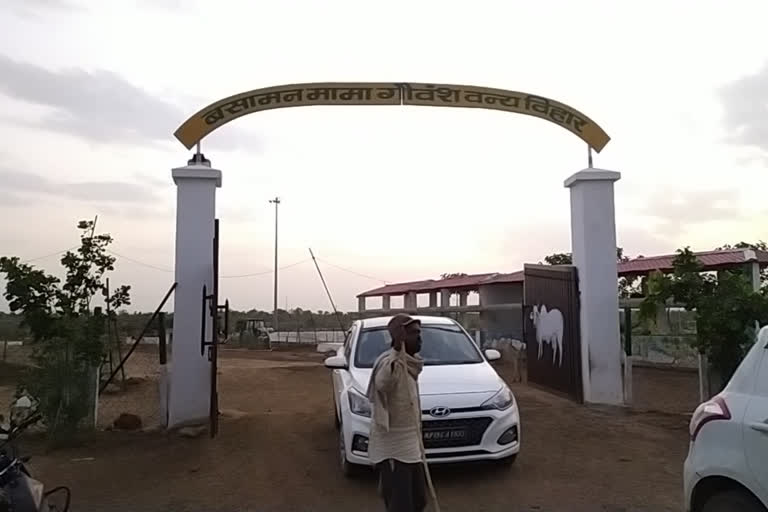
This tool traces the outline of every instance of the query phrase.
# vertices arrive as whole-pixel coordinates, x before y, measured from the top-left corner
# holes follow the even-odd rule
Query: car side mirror
[[[488,361],[495,361],[501,359],[501,354],[498,350],[492,349],[486,349],[484,352],[486,357]]]
[[[328,358],[324,361],[325,366],[330,369],[347,369],[348,365],[346,359],[343,355],[335,355]]]

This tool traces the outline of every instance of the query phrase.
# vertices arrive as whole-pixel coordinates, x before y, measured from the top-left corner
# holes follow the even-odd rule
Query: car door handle
[[[768,422],[750,422],[752,423],[748,423],[748,426],[754,430],[768,434]]]

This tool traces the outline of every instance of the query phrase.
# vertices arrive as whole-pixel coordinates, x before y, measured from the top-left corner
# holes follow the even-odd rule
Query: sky
[[[98,217],[98,231],[111,233],[118,262],[111,282],[132,285],[133,310],[153,310],[173,281],[175,193],[170,169],[184,165],[191,154],[171,135],[184,120],[208,104],[237,92],[287,83],[358,81],[450,83],[502,88],[546,96],[579,109],[601,125],[613,140],[594,159],[595,167],[619,171],[623,178],[615,184],[617,240],[629,256],[669,253],[684,245],[702,251],[727,243],[768,239],[768,210],[763,200],[768,162],[768,4],[763,0],[729,2],[690,0],[633,3],[609,1],[455,1],[133,0],[3,0],[0,4],[0,212],[0,255],[15,255],[58,275],[60,252],[78,244],[77,220]],[[569,195],[563,180],[587,166],[587,147],[575,135],[540,119],[503,112],[453,108],[348,106],[277,109],[240,118],[204,138],[202,150],[224,176],[216,197],[221,226],[221,294],[237,309],[271,309],[275,195],[280,197],[280,307],[327,310],[331,308],[308,252],[312,248],[339,308],[356,309],[356,294],[387,282],[437,278],[442,273],[512,272],[551,253],[570,251]]]

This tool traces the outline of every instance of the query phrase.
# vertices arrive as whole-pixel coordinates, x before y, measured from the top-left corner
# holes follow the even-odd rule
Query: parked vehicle
[[[422,321],[422,347],[420,355],[424,360],[424,368],[419,378],[424,445],[428,463],[447,463],[482,460],[496,460],[512,464],[520,449],[520,418],[515,396],[488,362],[501,358],[497,350],[482,351],[462,327],[452,319],[440,317],[415,317]],[[387,327],[390,317],[360,320],[354,323],[344,343],[335,356],[326,359],[325,364],[332,372],[336,424],[339,431],[339,449],[341,469],[348,476],[370,464],[367,454],[370,427],[371,407],[365,395],[374,363],[378,356],[390,348],[391,342]]]
[[[31,458],[19,455],[14,442],[26,429],[40,420],[41,416],[33,409],[25,405],[19,406],[20,402],[32,403],[27,397],[22,397],[11,408],[11,417],[8,426],[2,425],[4,419],[0,414],[0,512],[67,512],[70,504],[70,490],[65,487],[59,487],[46,491],[43,484],[32,477],[25,465]],[[20,418],[19,411],[23,411]]]
[[[690,423],[691,438],[688,455],[684,465],[684,485],[686,512],[768,512],[768,327],[762,327],[755,343],[722,392],[696,408]]]

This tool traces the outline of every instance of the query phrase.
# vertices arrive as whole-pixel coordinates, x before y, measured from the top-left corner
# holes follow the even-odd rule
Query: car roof
[[[447,317],[433,316],[413,316],[412,318],[419,320],[422,324],[441,325],[455,325],[455,321],[452,319]],[[389,321],[394,317],[390,316],[379,317],[363,319],[361,322],[363,328],[371,328],[386,327]]]

